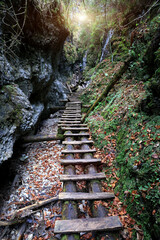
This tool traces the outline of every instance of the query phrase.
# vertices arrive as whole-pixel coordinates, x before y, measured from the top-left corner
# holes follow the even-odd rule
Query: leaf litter
[[[28,205],[30,205],[39,201],[51,198],[58,195],[58,193],[62,191],[62,184],[60,181],[60,176],[63,172],[63,168],[60,163],[61,152],[63,148],[62,144],[58,141],[50,141],[46,142],[34,143],[26,144],[25,150],[21,156],[20,160],[24,163],[21,165],[19,170],[21,179],[18,186],[17,185],[13,188],[8,200],[4,205],[0,216],[1,220],[5,221],[9,221],[13,213],[17,210]],[[37,210],[26,219],[26,229],[24,233],[23,239],[27,240],[48,239],[54,236],[54,228],[55,220],[61,218],[61,207],[60,202],[54,202],[49,204],[44,207]],[[39,128],[38,134],[55,134],[56,136],[58,118],[53,115],[51,115],[49,119],[44,121],[40,129]],[[2,227],[0,229],[0,236],[4,235],[4,239],[8,240],[12,240],[17,239],[19,229],[20,225],[16,225],[18,224],[6,228]]]

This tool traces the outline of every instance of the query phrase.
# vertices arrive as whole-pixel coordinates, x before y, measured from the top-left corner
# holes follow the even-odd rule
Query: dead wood
[[[132,58],[130,56],[124,63],[123,65],[115,75],[111,81],[109,83],[105,89],[102,93],[93,104],[89,109],[85,116],[82,119],[82,121],[83,123],[87,116],[91,113],[90,112],[94,110],[94,109],[98,104],[100,102],[105,98],[113,87],[119,80],[123,74],[127,69]]]
[[[32,136],[23,137],[22,139],[23,143],[27,143],[38,142],[48,141],[57,140],[61,140],[63,139],[59,136],[51,135],[42,135],[36,136],[32,135]]]
[[[17,210],[7,217],[11,218],[10,219],[9,221],[0,221],[0,226],[8,226],[23,222],[25,217],[27,217],[32,214],[36,212],[31,211],[34,210],[48,204],[52,202],[60,200],[59,199],[59,197],[54,197],[49,199],[48,199],[34,203],[34,204],[27,206],[18,210]]]

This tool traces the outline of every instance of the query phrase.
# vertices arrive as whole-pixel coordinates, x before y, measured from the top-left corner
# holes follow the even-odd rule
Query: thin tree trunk
[[[105,98],[113,87],[119,80],[123,74],[127,69],[131,60],[131,57],[129,57],[124,63],[124,64],[120,69],[118,72],[119,73],[116,73],[113,79],[113,80],[110,81],[106,88],[93,104],[84,117],[83,117],[82,121],[83,123],[87,116],[91,113],[90,112],[94,110],[94,109],[98,104],[100,102]]]

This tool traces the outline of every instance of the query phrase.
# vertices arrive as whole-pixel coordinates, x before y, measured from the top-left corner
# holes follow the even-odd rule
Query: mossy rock
[[[76,49],[75,45],[73,45],[73,44],[69,42],[65,42],[64,47],[65,56],[69,64],[74,64],[78,58],[77,50]]]

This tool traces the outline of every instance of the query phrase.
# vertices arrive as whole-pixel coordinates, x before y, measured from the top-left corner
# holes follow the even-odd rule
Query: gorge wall
[[[59,61],[64,42],[69,33],[69,32],[65,26],[65,21],[62,15],[62,10],[60,5],[55,1],[47,6],[39,5],[33,0],[14,0],[12,1],[0,1],[0,52],[1,50],[0,59],[0,129],[0,164],[12,156],[14,144],[19,138],[30,131],[33,131],[36,125],[43,115],[47,113],[49,107],[58,104],[58,99],[65,97],[67,91],[64,82],[67,79],[59,74],[58,69],[61,64],[66,64]]]

